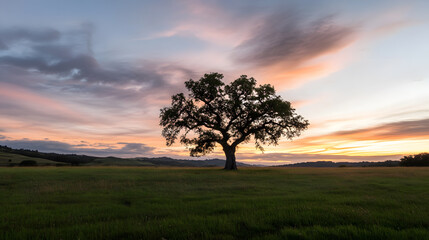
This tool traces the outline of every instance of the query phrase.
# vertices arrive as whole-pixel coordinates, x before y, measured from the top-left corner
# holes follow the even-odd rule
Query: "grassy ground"
[[[236,172],[228,172],[211,168],[142,168],[114,167],[37,167],[33,168],[0,168],[0,239],[234,239],[429,239],[429,168],[333,168],[327,169],[293,168],[243,168]]]

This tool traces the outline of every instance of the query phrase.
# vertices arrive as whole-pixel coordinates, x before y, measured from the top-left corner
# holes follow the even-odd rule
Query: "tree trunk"
[[[225,155],[226,157],[226,161],[224,169],[227,170],[237,170],[235,154],[235,148],[224,148]]]

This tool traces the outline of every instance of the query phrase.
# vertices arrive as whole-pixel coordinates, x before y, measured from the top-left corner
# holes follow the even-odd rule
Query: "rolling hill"
[[[225,164],[225,160],[218,159],[200,160],[193,160],[175,159],[167,157],[151,158],[144,157],[136,158],[101,157],[71,154],[45,153],[32,150],[20,149],[13,149],[6,146],[0,146],[0,166],[18,166],[23,161],[34,161],[37,166],[55,166],[76,165],[83,166],[160,166],[183,167],[223,167]],[[237,166],[253,166],[251,165],[237,162]]]

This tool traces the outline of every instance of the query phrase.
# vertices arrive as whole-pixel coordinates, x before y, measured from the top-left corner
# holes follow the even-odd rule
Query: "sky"
[[[0,0],[0,145],[51,152],[127,157],[156,157],[165,156],[190,160],[188,149],[178,143],[168,148],[160,133],[159,118],[160,109],[169,105],[173,94],[186,91],[183,83],[190,79],[198,80],[204,73],[219,72],[224,74],[226,83],[244,74],[253,77],[261,84],[271,83],[282,98],[290,102],[297,112],[310,122],[309,128],[293,141],[282,139],[277,146],[266,146],[263,154],[252,143],[241,145],[237,151],[238,161],[254,164],[273,165],[310,161],[373,161],[396,160],[406,155],[429,151],[429,26],[429,1],[332,1],[328,0],[314,1],[303,0],[289,1],[200,1],[196,0],[124,1],[41,1]],[[220,147],[204,158],[225,158]]]

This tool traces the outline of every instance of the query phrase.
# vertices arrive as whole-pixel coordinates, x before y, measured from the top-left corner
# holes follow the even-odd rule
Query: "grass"
[[[92,167],[37,167],[33,168],[0,168],[0,239],[234,239],[429,239],[429,168],[242,168],[237,172],[228,172],[212,168],[170,168]]]

